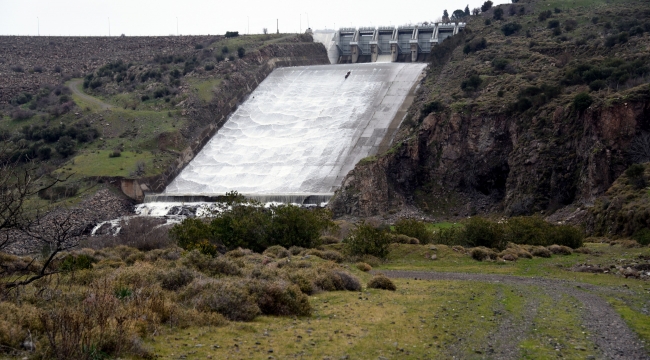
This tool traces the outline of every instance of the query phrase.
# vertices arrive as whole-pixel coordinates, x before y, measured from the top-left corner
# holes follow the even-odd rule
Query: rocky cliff
[[[418,95],[390,150],[374,159],[360,162],[349,175],[330,204],[337,215],[369,216],[398,210],[405,205],[414,204],[424,213],[452,216],[465,216],[478,213],[497,212],[514,215],[552,212],[569,204],[591,205],[632,162],[628,149],[630,143],[650,127],[650,91],[647,66],[650,38],[637,14],[650,14],[650,6],[636,1],[628,1],[618,6],[608,5],[547,11],[544,4],[532,1],[502,6],[506,15],[502,20],[495,19],[492,10],[468,20],[468,32],[456,39],[452,38],[435,49],[427,76],[422,82]],[[635,26],[642,30],[628,30]]]

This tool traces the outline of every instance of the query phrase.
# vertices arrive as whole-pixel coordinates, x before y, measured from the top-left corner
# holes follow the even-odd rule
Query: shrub
[[[328,235],[326,235],[320,237],[320,243],[323,244],[327,245],[330,244],[335,244],[340,243],[340,240],[336,237]]]
[[[550,258],[551,257],[551,253],[547,248],[540,246],[535,246],[530,252],[533,256],[546,258]]]
[[[549,10],[545,10],[547,11],[542,11],[538,16],[538,20],[540,21],[544,21],[546,20],[552,16],[552,12]]]
[[[491,19],[487,18],[484,20],[484,25],[488,26],[491,25]]]
[[[486,0],[481,7],[481,11],[484,12],[485,12],[491,9],[493,5],[493,2],[489,0]]]
[[[368,271],[372,270],[372,266],[369,265],[369,264],[362,262],[358,262],[357,264],[356,262],[356,267],[361,271],[366,272],[370,272]]]
[[[577,112],[581,112],[585,110],[590,107],[593,102],[593,100],[591,96],[587,93],[583,92],[578,94],[574,97],[573,104]]]
[[[11,113],[11,118],[14,120],[23,120],[28,119],[35,115],[35,113],[31,111],[22,109],[20,108],[15,108]]]
[[[474,259],[478,261],[491,260],[496,260],[498,254],[491,249],[482,246],[480,247],[476,247],[471,249],[470,252],[470,256]]]
[[[109,153],[109,158],[114,158],[121,157],[121,151],[119,150],[113,150],[113,151]]]
[[[204,67],[205,70],[208,71],[214,70],[215,67],[214,64],[206,64]]]
[[[420,243],[418,239],[402,234],[396,234],[398,235],[393,235],[391,236],[392,240],[393,243],[408,244],[418,244]]]
[[[469,246],[476,247],[484,246],[489,248],[504,249],[506,244],[504,237],[504,229],[503,225],[477,216],[475,216],[463,222],[465,241]]]
[[[389,278],[382,274],[376,274],[368,283],[367,285],[369,289],[370,288],[380,289],[393,291],[397,290],[395,285]]]
[[[255,298],[249,293],[246,284],[243,280],[230,281],[222,280],[202,280],[198,279],[187,285],[181,295],[181,299],[201,311],[209,311],[218,312],[230,320],[237,321],[252,321],[256,317],[262,313]]]
[[[262,314],[268,315],[285,316],[291,315],[304,316],[310,316],[312,310],[307,295],[303,294],[297,285],[279,280],[270,282],[266,281],[255,281],[248,285],[252,294],[252,296],[256,298],[256,302]]]
[[[506,66],[510,63],[509,62],[507,59],[501,58],[494,58],[492,61],[492,67],[498,70],[505,70]]]
[[[76,142],[69,136],[65,135],[65,136],[60,137],[55,146],[56,151],[64,157],[66,157],[73,154],[75,151]]]
[[[650,245],[650,229],[646,228],[643,228],[638,230],[633,234],[632,238],[638,242],[640,244],[645,246]]]
[[[297,246],[309,248],[320,245],[320,234],[324,231],[336,227],[331,220],[331,214],[328,210],[320,209],[308,209],[292,205],[280,205],[270,207],[273,214],[270,224],[269,233],[270,238],[267,242],[280,244],[286,248],[293,246]]]
[[[461,83],[461,89],[469,92],[478,90],[482,82],[482,80],[479,75],[473,74],[475,75],[471,75],[468,79],[463,80]]]
[[[243,47],[239,47],[237,51],[238,56],[239,58],[243,58],[245,55],[245,49]]]
[[[344,290],[351,291],[361,291],[362,287],[360,281],[354,276],[344,271],[334,271],[341,279],[343,284]]]
[[[196,50],[203,49],[203,45],[201,44],[196,44],[194,47]]]
[[[502,20],[504,12],[502,8],[501,10],[500,6],[499,8],[496,8],[493,12],[493,18],[496,20]]]
[[[518,32],[522,27],[519,23],[514,22],[512,23],[508,23],[503,25],[501,29],[505,36],[509,36],[514,34]]]
[[[263,253],[265,255],[280,259],[281,258],[289,257],[291,254],[287,249],[279,245],[275,245],[266,249]]]
[[[572,19],[569,19],[565,21],[564,26],[565,30],[568,31],[572,31],[576,29],[578,24],[576,20]]]
[[[227,31],[225,34],[226,39],[227,38],[230,38],[239,36],[239,35],[238,31]]]
[[[331,250],[327,250],[322,252],[321,258],[327,260],[333,261],[339,263],[343,261],[343,256],[337,251]]]
[[[199,248],[198,243],[204,240],[211,238],[211,232],[209,227],[202,219],[194,218],[186,218],[179,224],[173,227],[169,232],[169,234],[179,247],[189,251]]]
[[[589,85],[590,90],[593,91],[597,91],[607,87],[607,83],[603,80],[593,80]]]
[[[460,227],[452,227],[444,229],[440,229],[433,233],[432,243],[446,245],[450,246],[459,245],[464,245],[464,238],[465,232],[464,228]]]
[[[166,290],[175,291],[182,288],[193,281],[194,277],[194,273],[190,270],[184,267],[177,267],[165,272],[159,274],[159,280],[161,283],[161,287]]]
[[[91,257],[87,255],[82,254],[77,256],[69,255],[64,258],[58,268],[61,271],[65,272],[69,271],[73,271],[87,269],[91,269],[92,265],[95,261]]]
[[[235,59],[236,58],[232,55],[231,54],[228,58],[229,61],[234,61]]]
[[[344,241],[346,250],[352,255],[372,255],[381,258],[385,257],[388,253],[391,239],[389,235],[384,230],[375,228],[363,221],[355,227]]]
[[[551,20],[547,23],[547,27],[550,29],[558,28],[560,25],[560,24],[559,20],[553,19],[555,20]]]
[[[573,253],[572,249],[566,246],[558,245],[555,244],[550,246],[549,245],[548,249],[552,254],[561,255],[570,255]]]
[[[395,223],[395,233],[402,234],[414,238],[418,239],[420,244],[427,244],[431,242],[433,238],[432,232],[428,230],[425,223],[414,219],[410,219],[402,218]]]
[[[467,54],[481,50],[487,48],[487,42],[485,38],[475,38],[466,44],[462,51],[466,54]]]
[[[11,70],[15,72],[22,72],[20,73],[24,72],[24,71],[23,67],[19,65],[16,65],[11,67]]]
[[[421,110],[421,118],[423,118],[429,115],[430,113],[442,111],[444,109],[444,105],[438,101],[432,101],[424,105],[424,106]]]

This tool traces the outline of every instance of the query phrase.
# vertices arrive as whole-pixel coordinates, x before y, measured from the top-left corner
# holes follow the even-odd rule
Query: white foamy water
[[[360,159],[375,153],[398,109],[426,64],[384,63],[309,66],[276,69],[268,76],[190,163],[165,190],[166,195],[223,194],[232,190],[247,194],[332,194],[340,184],[343,178]],[[350,71],[350,77],[344,77]]]

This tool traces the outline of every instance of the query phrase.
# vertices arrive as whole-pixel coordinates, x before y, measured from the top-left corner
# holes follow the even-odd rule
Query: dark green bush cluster
[[[448,245],[459,245],[467,247],[482,247],[503,250],[509,242],[516,244],[540,246],[549,246],[554,244],[577,248],[583,246],[584,235],[583,231],[575,227],[567,225],[556,225],[549,223],[538,217],[532,216],[528,217],[513,217],[502,223],[479,217],[473,217],[462,222],[463,227],[457,227],[440,230],[434,233],[433,242]]]
[[[505,70],[509,63],[510,62],[506,59],[502,58],[494,58],[491,63],[494,69],[499,70]]]
[[[558,86],[548,84],[544,84],[540,86],[532,86],[525,88],[519,92],[517,101],[511,105],[511,110],[517,112],[523,112],[531,108],[537,108],[545,104],[552,99],[558,96],[561,92],[561,88]]]
[[[467,54],[481,50],[487,48],[487,42],[485,38],[475,38],[467,43],[464,47],[463,50],[464,53]]]
[[[485,12],[491,9],[493,5],[493,2],[489,0],[488,0],[484,2],[484,3],[481,7],[481,11],[484,12]]]
[[[581,112],[585,110],[590,107],[593,102],[593,100],[591,96],[587,93],[583,92],[578,94],[574,97],[573,104],[576,110],[576,111]]]
[[[550,20],[547,24],[547,27],[550,29],[559,28],[560,24],[559,20],[555,19],[554,20]]]
[[[415,219],[410,219],[404,218],[397,221],[394,225],[394,229],[395,233],[405,235],[409,237],[414,238],[418,240],[420,244],[426,244],[430,243],[433,239],[433,234],[427,227],[425,222],[419,221]]]
[[[23,110],[19,105],[27,105],[28,110],[34,110],[40,112],[46,112],[53,117],[57,117],[70,111],[75,105],[70,96],[71,92],[69,88],[63,85],[58,85],[54,87],[45,86],[38,91],[35,95],[23,92],[9,102],[18,108],[12,113],[12,117],[17,120],[25,119],[34,115],[34,113]],[[25,118],[24,114],[31,114]]]
[[[421,110],[421,114],[420,118],[423,119],[427,116],[432,113],[441,111],[444,109],[444,105],[441,102],[437,101],[432,101],[426,104],[425,104]]]
[[[628,181],[628,184],[632,185],[634,189],[638,190],[642,189],[646,187],[646,182],[644,177],[644,173],[645,169],[643,165],[639,164],[633,164],[625,171],[625,175]]]
[[[479,75],[475,74],[469,77],[461,82],[461,89],[469,92],[478,90],[478,89],[482,83],[482,80]]]
[[[239,58],[243,58],[245,55],[245,49],[243,47],[239,47],[237,51],[238,56]]]
[[[351,255],[356,256],[370,255],[382,258],[388,255],[389,249],[392,239],[386,229],[378,228],[363,221],[352,230],[344,241],[346,251]]]
[[[563,81],[562,82],[567,85],[589,84],[592,90],[598,90],[602,88],[609,87],[615,88],[618,84],[623,84],[629,80],[645,76],[650,72],[650,65],[648,65],[648,59],[644,58],[639,58],[632,60],[625,60],[617,58],[610,58],[598,64],[580,64],[566,71]]]
[[[522,27],[519,23],[513,22],[503,25],[501,29],[505,36],[509,36],[514,34],[518,32]]]
[[[551,17],[552,16],[552,12],[551,10],[547,10],[539,13],[538,18],[539,21],[544,21]]]
[[[260,252],[273,245],[278,245],[288,248],[292,246],[311,248],[319,245],[321,233],[334,226],[329,211],[322,209],[307,209],[292,205],[282,205],[265,208],[262,204],[244,201],[237,199],[230,206],[215,214],[210,222],[198,219],[186,219],[180,224],[171,229],[170,234],[177,242],[179,246],[185,249],[191,249],[202,244],[211,244],[215,246],[222,246],[227,249],[233,249],[240,247]]]
[[[239,35],[238,31],[227,31],[225,34],[226,39],[227,38],[230,38],[239,36]]]

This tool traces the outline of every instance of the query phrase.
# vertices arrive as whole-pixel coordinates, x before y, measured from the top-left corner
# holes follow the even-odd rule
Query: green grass
[[[113,152],[112,150],[100,150],[93,152],[85,152],[75,156],[57,171],[63,174],[67,174],[72,173],[76,176],[88,177],[93,176],[101,176],[110,177],[117,176],[128,177],[130,173],[136,169],[136,164],[141,161],[145,164],[146,175],[154,175],[160,173],[163,169],[156,167],[154,161],[157,157],[150,152],[146,151],[139,153],[128,151],[122,152],[120,157],[110,158],[109,154]]]
[[[220,50],[225,46],[229,48],[229,53],[223,55],[226,57],[232,55],[237,56],[237,49],[240,47],[244,47],[247,51],[258,48],[264,45],[280,41],[288,36],[291,37],[296,35],[276,34],[270,34],[266,35],[262,34],[258,34],[254,35],[242,35],[232,38],[226,38],[213,43],[207,48]]]
[[[188,82],[193,92],[196,92],[198,96],[202,101],[207,102],[211,101],[214,96],[214,90],[219,87],[223,80],[221,79],[212,79],[206,80],[192,79],[188,79]]]

